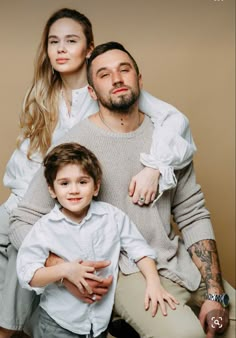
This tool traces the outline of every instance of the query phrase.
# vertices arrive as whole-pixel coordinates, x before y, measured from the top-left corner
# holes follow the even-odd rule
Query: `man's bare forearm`
[[[216,244],[214,240],[203,240],[193,244],[188,250],[189,254],[190,254],[193,261],[198,268],[204,281],[205,281],[208,293],[215,294],[220,294],[224,293],[224,289],[223,285],[219,259],[217,251]]]

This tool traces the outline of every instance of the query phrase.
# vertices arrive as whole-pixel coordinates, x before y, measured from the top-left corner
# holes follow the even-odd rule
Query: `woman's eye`
[[[87,184],[87,181],[80,181],[80,184]]]
[[[51,40],[50,39],[49,44],[54,44],[58,43],[58,40]]]
[[[76,40],[72,39],[70,39],[66,41],[71,44],[76,43]]]

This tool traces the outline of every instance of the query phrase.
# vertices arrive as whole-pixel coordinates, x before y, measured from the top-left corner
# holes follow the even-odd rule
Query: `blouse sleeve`
[[[21,144],[20,148],[15,150],[12,155],[8,163],[7,164],[5,173],[3,179],[3,183],[5,187],[11,188],[11,195],[8,201],[5,203],[9,210],[17,206],[14,204],[21,199],[24,195],[34,175],[40,167],[42,162],[42,158],[39,154],[35,153],[30,160],[27,157],[28,141],[27,139]]]
[[[154,125],[154,131],[152,137],[152,144],[149,154],[143,153],[140,154],[140,161],[146,166],[157,169],[161,172],[159,183],[159,196],[166,190],[170,189],[176,186],[177,181],[174,171],[176,169],[181,169],[190,163],[196,150],[196,148],[190,129],[187,117],[171,105],[154,97],[142,89],[138,108],[150,117]]]

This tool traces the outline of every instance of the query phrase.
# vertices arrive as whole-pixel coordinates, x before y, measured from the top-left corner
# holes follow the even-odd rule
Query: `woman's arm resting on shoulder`
[[[154,125],[154,129],[151,148],[149,154],[141,153],[140,156],[141,163],[150,168],[158,169],[160,173],[159,186],[159,193],[174,187],[176,186],[176,178],[174,173],[174,169],[181,169],[191,162],[196,149],[191,133],[187,117],[171,105],[154,97],[145,91],[141,91],[139,106],[140,110],[150,117]]]

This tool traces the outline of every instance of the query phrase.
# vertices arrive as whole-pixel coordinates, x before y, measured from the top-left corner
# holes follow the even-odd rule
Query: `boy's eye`
[[[63,186],[67,186],[68,184],[68,182],[61,182],[62,187]]]
[[[119,71],[124,72],[128,72],[130,70],[127,68],[123,68]]]
[[[88,182],[84,180],[79,182],[81,183],[79,184],[87,184]]]
[[[77,40],[72,39],[68,39],[70,40],[67,40],[67,42],[72,44],[77,42],[75,41]]]

